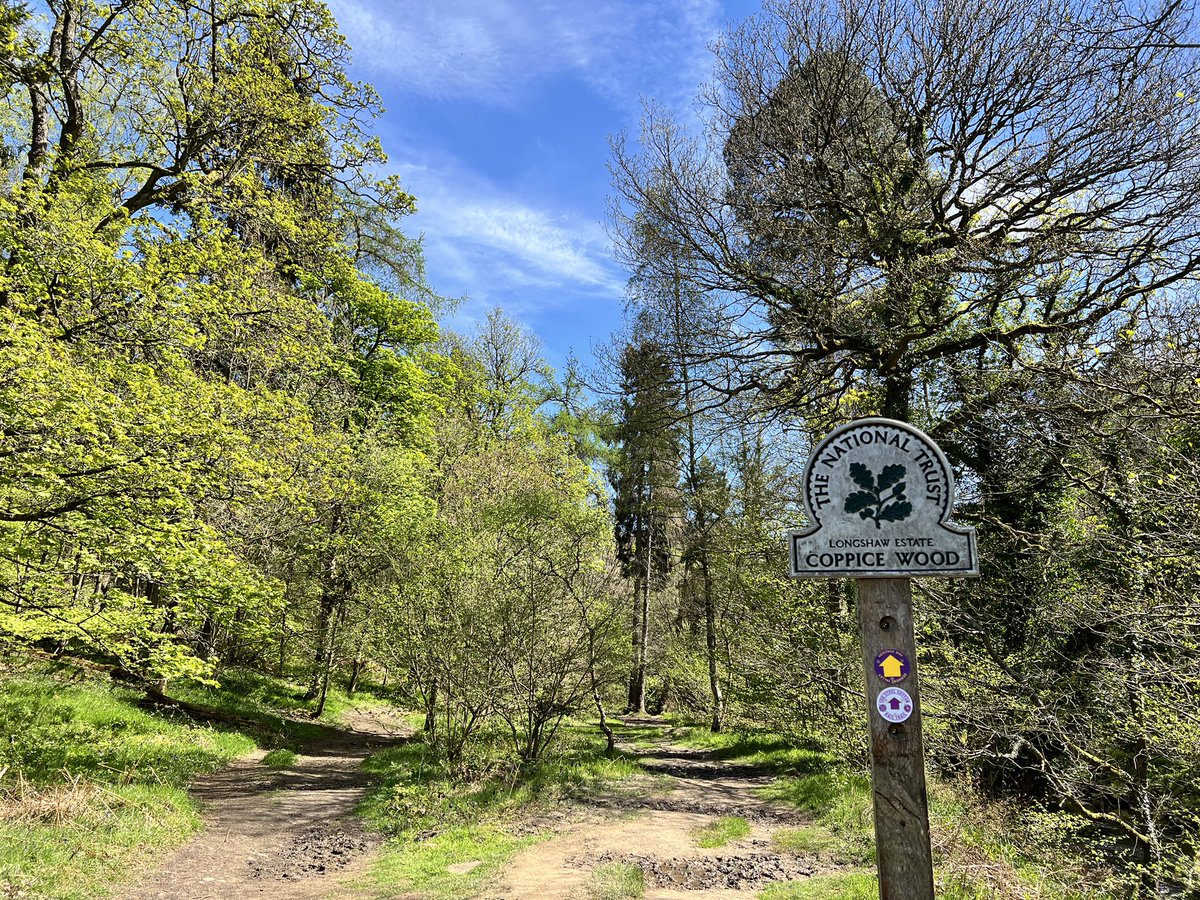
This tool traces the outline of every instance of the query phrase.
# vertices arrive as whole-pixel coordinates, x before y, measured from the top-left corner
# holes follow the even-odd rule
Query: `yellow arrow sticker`
[[[896,684],[905,680],[911,672],[911,666],[906,655],[897,649],[885,649],[876,656],[874,663],[875,672],[880,679],[889,684]]]

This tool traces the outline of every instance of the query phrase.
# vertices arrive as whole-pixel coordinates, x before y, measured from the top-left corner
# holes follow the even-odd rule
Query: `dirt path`
[[[800,812],[775,805],[756,796],[754,790],[771,782],[774,777],[755,769],[715,759],[712,754],[662,743],[640,752],[648,776],[614,794],[599,798],[552,838],[529,848],[512,861],[495,887],[485,894],[486,900],[576,900],[587,895],[587,881],[594,867],[611,862],[631,863],[642,869],[646,883],[646,900],[710,900],[753,897],[771,882],[798,880],[834,870],[828,863],[775,849],[771,838],[780,828],[810,825],[812,821]],[[696,831],[725,815],[745,818],[751,833],[722,847],[706,849],[697,846]]]
[[[351,814],[372,781],[360,768],[365,757],[406,734],[399,723],[358,711],[349,721],[349,728],[307,746],[290,766],[281,770],[268,769],[260,763],[264,753],[260,751],[198,781],[190,791],[200,802],[206,830],[163,860],[148,877],[122,894],[122,900],[234,900],[269,897],[273,900],[312,900],[325,897],[336,888],[331,879],[310,877],[363,869],[379,837],[367,831]]]

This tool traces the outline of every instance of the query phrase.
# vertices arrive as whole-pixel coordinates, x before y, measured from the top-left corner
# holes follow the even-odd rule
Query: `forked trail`
[[[708,900],[755,897],[769,883],[800,880],[840,869],[836,862],[779,848],[774,838],[782,829],[810,826],[811,820],[804,813],[763,800],[756,791],[774,779],[756,768],[718,759],[711,753],[657,741],[636,749],[646,773],[592,797],[573,800],[550,812],[510,825],[517,832],[545,837],[519,853],[479,895],[480,900],[585,900],[599,867],[620,862],[643,870],[647,900]],[[288,769],[276,773],[261,765],[259,753],[202,780],[193,788],[204,812],[206,831],[164,859],[143,881],[122,895],[122,900],[236,900],[269,897],[273,900],[362,900],[378,897],[419,897],[383,887],[367,888],[365,875],[381,839],[364,829],[351,813],[371,783],[360,764],[371,752],[402,737],[399,726],[359,716],[351,729],[309,747]],[[699,847],[698,833],[724,817],[737,817],[749,823],[749,833],[717,848]],[[468,873],[474,866],[468,860],[448,869]],[[654,720],[629,720],[630,725],[660,724]]]

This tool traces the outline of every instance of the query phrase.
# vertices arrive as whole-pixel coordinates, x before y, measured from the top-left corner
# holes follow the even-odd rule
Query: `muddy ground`
[[[403,738],[406,730],[397,721],[360,712],[351,717],[348,728],[306,746],[291,766],[277,771],[261,765],[262,751],[243,758],[215,774],[199,779],[190,790],[202,809],[205,831],[164,859],[141,881],[119,896],[124,900],[235,900],[269,897],[273,900],[305,900],[328,897],[332,879],[321,878],[365,864],[369,851],[381,842],[379,836],[366,830],[352,813],[372,782],[360,765],[368,755]]]
[[[780,829],[811,824],[806,815],[761,799],[754,790],[770,783],[772,776],[750,767],[722,761],[705,752],[659,743],[638,750],[645,774],[595,796],[574,800],[509,826],[515,833],[545,838],[520,852],[479,896],[480,900],[586,900],[591,870],[609,862],[633,863],[645,873],[646,900],[711,900],[754,897],[771,882],[800,880],[837,869],[828,861],[776,850],[771,837]],[[359,717],[351,730],[307,748],[291,767],[277,772],[262,767],[259,753],[199,782],[194,789],[203,806],[206,831],[161,862],[145,880],[121,896],[126,900],[233,900],[268,897],[278,900],[366,900],[374,895],[355,887],[377,853],[380,838],[364,830],[351,813],[371,783],[360,767],[365,756],[402,737],[398,725]],[[722,816],[739,816],[750,822],[750,834],[720,848],[698,847],[696,832]],[[450,867],[456,874],[469,872],[478,864],[468,860]]]
[[[753,898],[767,885],[779,881],[799,880],[835,870],[828,863],[773,849],[772,835],[780,829],[812,824],[808,816],[759,798],[754,790],[770,783],[774,777],[754,768],[721,761],[706,752],[662,744],[639,751],[647,777],[622,785],[611,793],[577,804],[575,820],[562,823],[553,837],[522,852],[506,868],[501,879],[482,896],[488,900],[534,899],[575,900],[587,897],[588,877],[597,865],[614,862],[631,863],[643,869],[647,900]],[[750,823],[750,835],[718,848],[700,848],[695,837],[698,831],[723,816],[740,816]]]

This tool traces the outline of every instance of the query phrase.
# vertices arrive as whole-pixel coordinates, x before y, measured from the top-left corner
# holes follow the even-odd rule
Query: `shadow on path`
[[[331,886],[319,876],[344,870],[381,840],[351,815],[374,781],[360,766],[370,754],[408,739],[397,723],[360,716],[354,729],[326,733],[305,747],[290,766],[276,771],[261,765],[262,750],[194,783],[188,791],[200,804],[206,830],[163,860],[148,878],[122,895],[125,900],[206,900],[271,897],[280,900],[303,900],[322,896]]]

